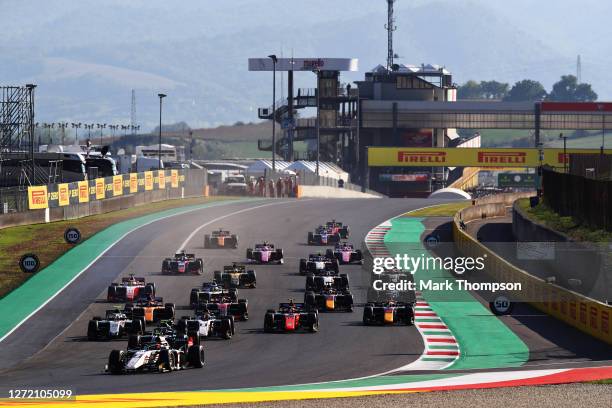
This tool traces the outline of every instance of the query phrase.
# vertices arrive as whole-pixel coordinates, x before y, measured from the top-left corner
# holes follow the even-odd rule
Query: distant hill
[[[137,98],[137,121],[146,129],[152,129],[158,122],[158,91],[169,94],[164,101],[164,123],[184,121],[195,127],[210,127],[242,121],[255,121],[257,107],[266,106],[271,102],[271,74],[247,72],[247,58],[271,53],[300,56],[357,57],[360,61],[360,72],[344,76],[345,80],[361,79],[365,71],[384,61],[386,55],[385,2],[369,0],[286,0],[281,3],[271,0],[235,0],[231,2],[183,0],[179,3],[156,0],[78,0],[51,0],[31,2],[4,0],[0,23],[4,29],[0,41],[0,81],[4,84],[37,83],[37,121],[129,122],[131,89],[135,89]],[[511,83],[524,78],[539,79],[547,88],[563,74],[574,73],[576,54],[582,54],[584,80],[592,83],[601,99],[612,99],[612,83],[607,78],[612,61],[612,43],[608,41],[607,16],[612,15],[612,3],[590,0],[581,1],[579,13],[575,12],[576,3],[568,0],[549,2],[485,0],[458,1],[448,0],[397,0],[396,5],[397,30],[395,36],[396,51],[402,63],[436,63],[445,65],[454,75],[455,82],[494,79]],[[296,86],[314,86],[314,77],[308,73],[296,74]]]

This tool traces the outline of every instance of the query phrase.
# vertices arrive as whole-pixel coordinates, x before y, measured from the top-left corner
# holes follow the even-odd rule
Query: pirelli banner
[[[569,154],[576,153],[585,153],[589,154],[600,153],[600,149],[567,149],[565,158],[563,148],[544,148],[541,159],[539,149],[531,148],[417,148],[391,147],[368,147],[368,166],[373,167],[440,167],[444,166],[453,167],[536,167],[543,164],[555,167],[562,167],[569,159]],[[605,154],[612,154],[612,149],[606,149]]]
[[[148,191],[179,188],[184,185],[185,177],[184,172],[180,170],[163,170],[161,171],[152,171],[141,173],[132,173],[69,183],[65,183],[28,187],[28,197],[29,209],[40,209],[67,206],[73,204],[84,203]]]

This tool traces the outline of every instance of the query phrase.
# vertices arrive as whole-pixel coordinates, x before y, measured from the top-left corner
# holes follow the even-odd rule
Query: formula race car
[[[231,265],[224,266],[223,271],[214,271],[214,282],[226,288],[234,288],[241,287],[256,288],[256,274],[254,270],[246,270],[246,266],[234,263]]]
[[[337,220],[333,220],[326,223],[326,227],[330,230],[332,234],[339,234],[342,239],[345,239],[349,237],[349,227],[340,222],[335,221]]]
[[[333,257],[330,257],[319,254],[310,254],[308,259],[304,258],[300,259],[299,270],[299,274],[304,275],[337,274],[339,271],[339,263],[337,259]]]
[[[229,233],[230,231],[220,229],[212,232],[209,236],[207,233],[204,237],[204,249],[217,248],[238,248],[238,239],[237,235]]]
[[[291,301],[287,303],[280,303],[278,310],[271,309],[266,312],[264,320],[264,332],[293,332],[299,330],[303,330],[311,332],[318,332],[319,320],[318,311],[308,309],[304,303],[295,303]]]
[[[143,334],[144,332],[145,323],[144,319],[128,319],[127,315],[120,310],[113,309],[108,311],[107,309],[105,318],[95,317],[89,321],[87,333],[88,340],[106,340],[122,338],[127,335],[136,334]]]
[[[246,252],[246,259],[261,264],[266,263],[273,263],[284,264],[284,259],[283,250],[280,248],[275,248],[274,245],[265,241],[261,244],[256,244],[254,248],[248,248]]]
[[[192,288],[190,295],[190,305],[192,308],[196,308],[198,304],[214,302],[214,299],[223,296],[229,297],[232,302],[237,302],[237,290],[233,288],[225,289],[215,282],[204,282],[200,288]]]
[[[401,302],[388,301],[388,302],[367,303],[364,308],[363,317],[363,325],[390,325],[397,324],[414,325],[414,304]]]
[[[363,264],[364,260],[361,250],[355,249],[353,245],[348,243],[337,243],[334,249],[329,249],[325,252],[327,257],[337,259],[340,264]]]
[[[248,320],[248,301],[244,299],[231,300],[229,297],[214,295],[210,302],[202,302],[197,305],[196,312],[209,313],[219,317],[224,316],[230,316],[236,319],[244,321]]]
[[[124,313],[134,319],[139,318],[144,319],[145,322],[158,322],[162,320],[174,319],[175,315],[175,305],[172,303],[164,303],[162,298],[148,298],[150,299],[140,301],[134,304],[130,303],[125,305]]]
[[[340,241],[341,237],[338,232],[334,233],[331,229],[324,226],[318,226],[314,232],[308,232],[307,245],[332,245]]]
[[[155,283],[146,283],[144,277],[135,277],[132,274],[128,277],[123,277],[120,283],[113,283],[108,287],[107,296],[107,300],[110,302],[131,302],[155,296]]]
[[[338,275],[317,275],[319,276],[311,275],[306,277],[305,290],[317,292],[321,291],[326,288],[332,288],[336,290],[343,291],[348,290],[349,286],[349,282],[348,275],[344,274]]]
[[[174,255],[174,258],[165,258],[162,263],[161,274],[190,274],[201,275],[203,272],[203,262],[202,258],[196,258],[194,254],[188,254],[182,251]]]
[[[304,299],[304,303],[308,306],[319,311],[338,311],[353,312],[353,295],[347,290],[337,290],[331,287],[327,287],[317,293],[310,291],[306,291]]]
[[[234,320],[232,316],[223,316],[221,317],[205,312],[195,317],[184,317],[179,320],[176,325],[177,331],[178,333],[187,335],[188,338],[194,339],[198,342],[205,338],[212,337],[219,337],[228,340],[235,334]]]
[[[171,338],[161,335],[154,334],[145,336],[136,336],[138,341],[129,341],[127,351],[121,350],[114,350],[110,353],[106,370],[112,374],[122,374],[148,371],[159,372],[167,372],[184,369],[188,367],[202,368],[205,362],[204,349],[202,345],[195,343],[186,336],[175,336]]]

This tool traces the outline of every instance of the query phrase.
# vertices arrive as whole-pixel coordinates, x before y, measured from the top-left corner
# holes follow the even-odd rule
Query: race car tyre
[[[302,276],[303,275],[306,273],[307,267],[307,263],[306,259],[302,258],[299,263],[299,272]]]
[[[168,260],[164,260],[162,263],[162,271],[161,269],[162,274],[168,274],[170,270]]]
[[[307,241],[308,245],[310,245],[314,243],[314,236],[312,232],[310,232],[308,233],[308,237]]]
[[[187,355],[187,359],[190,366],[196,368],[202,368],[205,363],[205,356],[204,347],[200,345],[194,345],[188,348]]]
[[[333,250],[328,248],[327,250],[326,248],[325,256],[330,259],[335,259],[334,253]]]
[[[187,318],[183,318],[177,321],[176,326],[177,332],[182,334],[186,334],[187,332],[187,320],[191,317],[185,317]]]
[[[238,290],[235,288],[230,288],[228,291],[230,295],[231,300],[234,304],[235,303],[238,301]]]
[[[170,372],[173,370],[174,366],[174,355],[167,349],[162,349],[159,353],[159,371],[162,372]]]
[[[310,313],[309,315],[309,319],[311,322],[310,331],[314,333],[314,332],[318,332],[319,326],[318,315],[315,313]]]
[[[140,319],[133,319],[131,323],[129,333],[139,335],[144,333],[144,328],[143,321]]]
[[[336,274],[339,273],[339,263],[338,259],[334,258],[332,260],[332,269]]]
[[[223,282],[221,271],[214,271],[214,279],[213,277],[214,282],[218,284],[222,284]]]
[[[340,274],[341,284],[341,288],[344,289],[348,289],[349,287],[349,278],[347,274]]]
[[[373,318],[373,310],[371,307],[367,307],[367,305],[364,309],[363,316],[363,324],[368,326]]]
[[[155,297],[155,287],[153,283],[148,283],[144,288],[144,296],[141,297],[145,297],[150,296],[153,298]]]
[[[107,301],[114,301],[115,298],[116,300],[116,286],[113,285],[108,287],[107,297]]]
[[[130,349],[138,349],[141,345],[141,336],[139,335],[130,335],[128,339],[128,344],[127,348]]]
[[[108,370],[111,374],[115,375],[123,373],[123,364],[124,350],[112,350],[109,356],[108,365]]]
[[[232,233],[231,238],[233,246],[233,248],[237,248],[238,246],[238,239],[237,235],[233,234]]]
[[[210,247],[210,235],[206,234],[204,237],[204,247],[205,249],[209,249]]]
[[[340,236],[345,239],[349,237],[349,228],[350,227],[346,226],[340,229]]]
[[[202,275],[203,273],[203,261],[200,257],[198,260],[197,258],[196,265],[197,265],[196,268],[195,273],[198,275]]]
[[[199,295],[199,290],[197,289],[192,289],[190,295],[190,304],[192,308],[196,306],[197,306]]]
[[[311,306],[314,307],[315,305],[315,296],[314,292],[310,291],[308,291],[307,293],[306,291],[304,298],[304,302],[307,306]]]
[[[253,252],[252,248],[248,248],[246,251],[246,257],[249,261],[250,260],[253,258]]]
[[[314,276],[307,276],[306,279],[305,291],[310,291],[314,289],[315,285],[314,278]]]
[[[264,332],[268,333],[273,331],[274,329],[274,313],[273,309],[272,311],[269,310],[266,314],[264,320]]]
[[[87,333],[88,340],[94,340],[97,338],[98,332],[98,321],[94,320],[90,320],[92,321],[89,321]]]
[[[166,303],[164,306],[164,315],[166,319],[174,319],[175,317],[175,307],[174,303]]]
[[[232,329],[231,320],[227,319],[223,319],[221,322],[221,329],[220,331],[223,339],[227,340],[231,339],[233,332],[232,334]]]
[[[256,272],[253,270],[248,270],[247,273],[249,284],[252,288],[255,288],[256,286]]]

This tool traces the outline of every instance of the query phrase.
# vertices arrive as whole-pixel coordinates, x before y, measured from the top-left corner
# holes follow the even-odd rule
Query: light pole
[[[273,62],[273,101],[272,110],[273,108],[272,117],[272,122],[273,120],[272,127],[272,171],[275,172],[275,147],[276,149],[275,142],[275,133],[276,111],[276,107],[275,103],[276,99],[275,95],[276,79],[275,81],[276,69],[276,65],[278,61],[277,56],[273,54],[268,56]]]
[[[316,92],[316,134],[317,138],[316,153],[316,175],[319,176],[320,147],[320,70],[318,66],[317,68],[312,71],[316,74],[317,79]]]
[[[159,108],[159,135],[158,156],[158,170],[161,170],[161,154],[162,132],[162,102],[163,98],[167,96],[166,94],[160,93],[158,95],[160,103]]]
[[[68,125],[69,124],[65,122],[61,122],[59,123],[58,124],[58,128],[60,128],[62,133],[61,134],[61,143],[59,144],[63,145],[64,143],[65,133],[65,129]]]
[[[82,123],[78,122],[80,123],[73,123],[71,124],[72,126],[75,130],[75,141],[74,143],[75,145],[79,145],[78,138],[78,130],[82,125]]]
[[[566,145],[567,140],[567,136],[564,136],[563,133],[559,133],[559,138],[563,140],[563,163],[564,173],[567,173],[567,160],[568,162],[567,153],[567,143]]]
[[[37,86],[34,84],[26,84],[26,88],[28,89],[30,105],[30,122],[29,126],[30,136],[30,146],[31,172],[31,185],[35,185],[35,174],[36,176],[34,153],[34,117],[35,113],[34,106],[34,90]]]

